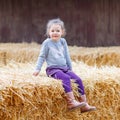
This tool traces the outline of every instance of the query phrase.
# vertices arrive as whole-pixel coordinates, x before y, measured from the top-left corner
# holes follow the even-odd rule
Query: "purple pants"
[[[56,69],[48,69],[46,70],[48,77],[50,75],[52,77],[56,79],[58,79],[62,81],[62,84],[64,89],[66,93],[69,92],[73,91],[72,90],[71,84],[71,80],[72,78],[77,85],[78,83],[78,93],[79,91],[80,95],[84,95],[85,94],[84,87],[82,81],[79,76],[78,76],[72,71],[68,69],[60,69],[56,68],[58,69],[54,68]],[[54,74],[49,74],[49,73],[53,73]]]

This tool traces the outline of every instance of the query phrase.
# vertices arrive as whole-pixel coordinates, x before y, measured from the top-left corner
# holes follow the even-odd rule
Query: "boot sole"
[[[89,112],[97,110],[96,109],[95,107],[94,109],[84,110],[86,111],[81,111],[81,113]]]
[[[72,108],[67,109],[71,111],[75,109],[85,107],[86,105],[87,104],[83,104]]]

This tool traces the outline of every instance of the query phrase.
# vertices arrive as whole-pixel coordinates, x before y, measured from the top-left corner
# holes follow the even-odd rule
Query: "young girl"
[[[46,71],[47,75],[56,79],[58,79],[62,81],[62,84],[65,91],[69,110],[74,109],[79,107],[81,108],[81,112],[85,112],[93,110],[97,109],[96,108],[89,105],[88,104],[86,100],[86,97],[83,84],[81,79],[72,71],[72,67],[70,57],[66,40],[63,38],[62,38],[65,34],[65,29],[63,21],[62,21],[59,19],[52,19],[54,20],[50,20],[47,25],[47,32],[46,32],[48,37],[42,44],[42,46],[40,54],[38,58],[38,59],[35,71],[34,71],[33,75],[36,76],[38,75],[45,60],[47,63],[47,67]],[[72,91],[71,84],[71,80],[72,78],[77,85],[78,83],[78,91],[80,96],[79,97],[79,101],[76,101]]]

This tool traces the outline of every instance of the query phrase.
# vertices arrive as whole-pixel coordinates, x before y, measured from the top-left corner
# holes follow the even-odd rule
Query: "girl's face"
[[[63,33],[63,31],[60,25],[58,24],[54,24],[50,27],[49,34],[50,38],[55,41],[58,41],[61,37]]]

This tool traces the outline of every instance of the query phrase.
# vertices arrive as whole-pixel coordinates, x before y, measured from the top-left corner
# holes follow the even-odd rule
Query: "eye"
[[[54,32],[54,30],[51,30],[51,32]]]
[[[60,32],[60,30],[56,30],[56,32]]]

